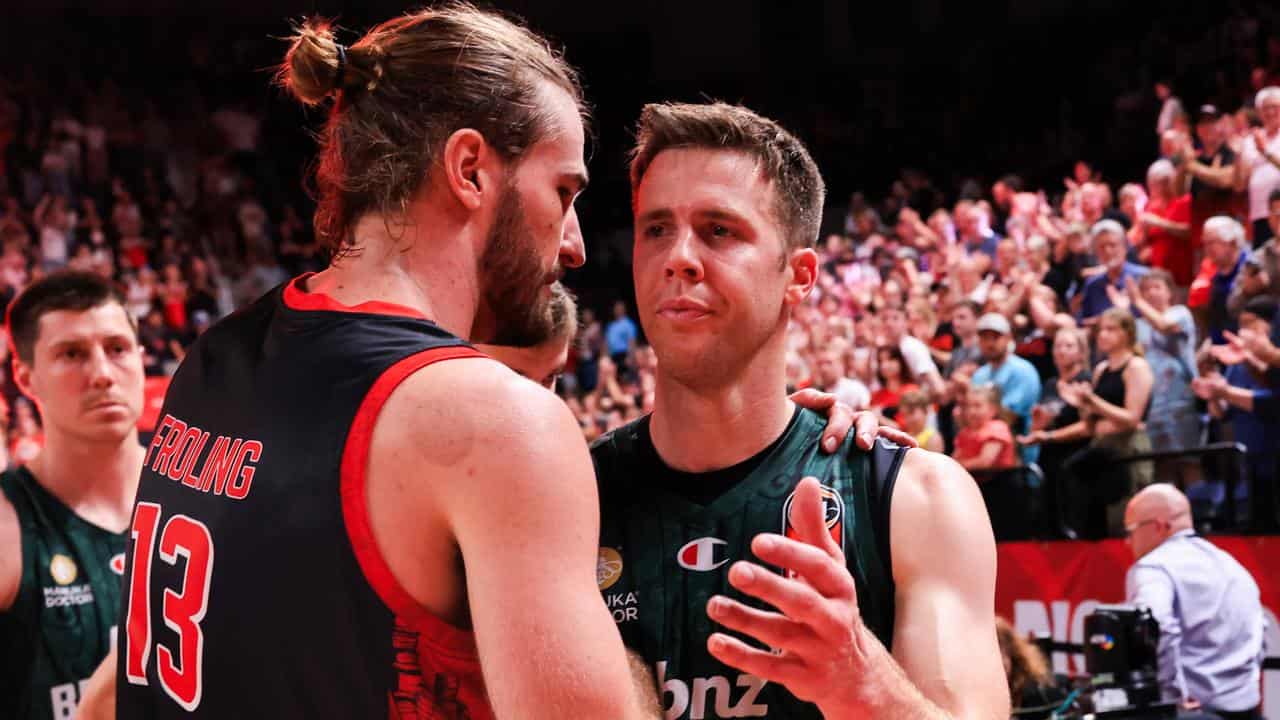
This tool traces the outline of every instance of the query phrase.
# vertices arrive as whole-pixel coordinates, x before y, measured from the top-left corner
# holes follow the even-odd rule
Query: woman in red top
[[[1017,465],[1014,440],[1008,423],[999,417],[1001,406],[1000,391],[997,386],[988,384],[971,388],[967,394],[964,416],[966,426],[957,434],[953,458],[968,470],[1013,467]]]
[[[1147,176],[1147,187],[1150,198],[1144,212],[1139,215],[1131,231],[1131,243],[1140,248],[1140,259],[1148,265],[1165,269],[1171,273],[1179,287],[1187,288],[1193,280],[1193,252],[1191,244],[1191,197],[1189,193],[1178,194],[1175,185],[1176,170],[1168,160],[1160,159],[1150,166]]]
[[[912,382],[904,357],[897,346],[883,345],[877,349],[877,376],[880,386],[871,396],[870,406],[886,418],[891,419],[896,415],[901,395],[909,391],[917,390],[918,386]]]

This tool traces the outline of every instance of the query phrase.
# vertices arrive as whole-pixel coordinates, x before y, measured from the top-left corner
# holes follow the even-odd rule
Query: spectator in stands
[[[1139,248],[1139,258],[1148,266],[1168,270],[1181,288],[1189,287],[1193,277],[1193,255],[1190,237],[1191,196],[1175,188],[1176,170],[1168,160],[1160,159],[1151,164],[1147,174],[1148,203],[1129,234],[1130,242]]]
[[[985,210],[978,204],[970,201],[962,201],[956,205],[954,212],[957,225],[958,238],[967,255],[982,254],[989,260],[994,259],[1000,237],[990,228],[990,220]]]
[[[922,341],[909,334],[907,315],[900,303],[889,303],[879,313],[884,335],[884,343],[897,349],[899,359],[904,362],[903,371],[904,375],[920,385],[929,392],[931,397],[940,397],[944,389],[941,375],[933,361],[928,346]]]
[[[1113,306],[1106,287],[1122,290],[1125,286],[1125,280],[1130,277],[1138,278],[1146,274],[1148,268],[1127,261],[1128,245],[1124,228],[1115,220],[1102,220],[1091,227],[1090,235],[1101,270],[1085,281],[1080,293],[1081,301],[1079,316],[1088,325],[1095,323],[1097,317]]]
[[[1007,320],[1002,314],[988,313],[981,317],[977,325],[980,346],[985,363],[973,374],[972,383],[976,386],[990,384],[999,389],[999,400],[1013,416],[1010,424],[1017,433],[1025,433],[1031,426],[1031,412],[1034,405],[1040,400],[1041,384],[1038,374],[1030,362],[1012,353],[1012,332]],[[1039,452],[1034,448],[1023,448],[1021,455],[1023,460],[1028,463],[1035,462]]]
[[[1073,425],[1050,431],[1033,431],[1027,439],[1031,442],[1060,442],[1088,438],[1089,446],[1066,459],[1062,467],[1070,524],[1082,537],[1095,538],[1106,537],[1109,527],[1118,527],[1119,516],[1115,503],[1129,495],[1133,490],[1151,483],[1153,470],[1150,462],[1137,462],[1117,469],[1113,460],[1124,455],[1146,453],[1152,448],[1144,427],[1154,381],[1150,367],[1141,355],[1142,347],[1137,342],[1135,321],[1130,311],[1111,307],[1100,316],[1097,332],[1097,350],[1106,358],[1094,369],[1092,385],[1081,382],[1057,384],[1061,398],[1080,412],[1081,420]]]
[[[964,414],[965,424],[956,437],[954,459],[968,470],[983,470],[1014,467],[1018,464],[1013,436],[1008,423],[1002,416],[1003,410],[1000,389],[992,384],[975,384],[970,389],[966,397]]]
[[[1016,439],[1023,446],[1039,443],[1039,456],[1037,462],[1044,473],[1049,489],[1046,495],[1050,504],[1049,515],[1058,526],[1062,525],[1062,509],[1057,506],[1057,490],[1061,465],[1069,457],[1087,446],[1089,440],[1084,437],[1053,442],[1048,440],[1056,430],[1068,427],[1080,421],[1079,409],[1063,400],[1060,387],[1072,383],[1090,383],[1088,364],[1090,355],[1088,337],[1083,330],[1073,327],[1063,327],[1054,335],[1053,354],[1056,374],[1044,383],[1040,401],[1032,409],[1032,432]]]
[[[930,403],[928,397],[923,393],[917,390],[903,393],[899,401],[899,408],[898,417],[901,428],[915,438],[919,447],[932,452],[943,452],[945,447],[942,437],[935,428],[929,426]]]
[[[1126,602],[1150,609],[1160,628],[1157,656],[1158,678],[1163,700],[1177,702],[1184,709],[1202,709],[1217,717],[1246,720],[1260,720],[1260,670],[1265,622],[1257,583],[1234,558],[1194,532],[1188,499],[1171,485],[1160,483],[1146,488],[1134,496],[1124,511],[1124,530],[1136,562],[1126,574]]]
[[[627,361],[627,355],[637,340],[638,330],[636,324],[627,314],[626,304],[622,301],[616,301],[613,307],[613,313],[614,319],[605,327],[604,336],[606,348],[615,365],[625,369]]]
[[[833,394],[840,400],[856,410],[866,409],[870,404],[871,395],[869,389],[861,382],[848,376],[843,348],[832,345],[817,351],[817,360],[813,386],[817,389]]]
[[[1277,237],[1273,237],[1247,255],[1240,275],[1234,284],[1227,302],[1228,315],[1235,318],[1249,299],[1262,295],[1280,296],[1280,245],[1277,245]],[[1280,190],[1273,192],[1269,200],[1269,221],[1273,230],[1280,229]]]
[[[948,379],[956,368],[965,363],[980,363],[982,356],[978,335],[977,324],[982,308],[971,299],[964,299],[955,303],[951,311],[951,329],[960,342],[950,353],[943,373]]]
[[[1161,136],[1168,131],[1174,128],[1179,116],[1185,114],[1183,108],[1181,100],[1174,93],[1172,85],[1166,80],[1161,80],[1156,82],[1154,86],[1155,94],[1161,105],[1156,125],[1156,135]]]
[[[1257,93],[1254,101],[1264,127],[1255,129],[1243,145],[1240,164],[1240,175],[1236,185],[1241,189],[1248,189],[1249,220],[1252,224],[1253,244],[1257,246],[1274,236],[1268,221],[1268,202],[1271,194],[1280,188],[1280,86],[1268,86]]]
[[[1274,402],[1275,390],[1259,380],[1244,357],[1236,357],[1237,362],[1228,366],[1224,375],[1216,373],[1197,379],[1193,386],[1197,395],[1208,403],[1211,415],[1229,423],[1232,430],[1232,439],[1245,445],[1251,488],[1256,491],[1249,497],[1255,529],[1275,532],[1280,508],[1276,492],[1277,474],[1274,440],[1280,436],[1280,419],[1272,412],[1259,412],[1268,404]],[[1249,334],[1266,334],[1279,315],[1277,298],[1270,296],[1258,296],[1246,303],[1239,317],[1240,331]],[[1222,489],[1220,483],[1212,499],[1215,505],[1221,502]]]
[[[1188,138],[1177,155],[1179,176],[1177,187],[1186,188],[1188,179],[1191,199],[1190,233],[1191,247],[1197,250],[1201,244],[1201,234],[1205,220],[1216,215],[1230,215],[1235,212],[1237,195],[1236,186],[1240,171],[1236,166],[1237,155],[1227,143],[1227,122],[1218,108],[1212,105],[1205,105],[1200,108],[1195,129],[1196,136],[1201,143],[1198,154]],[[1189,285],[1189,277],[1186,282],[1175,273],[1175,277],[1182,286]]]
[[[882,345],[877,350],[876,361],[878,386],[870,397],[869,403],[871,408],[890,420],[895,419],[902,394],[919,389],[908,369],[907,361],[897,345]]]
[[[1244,228],[1233,218],[1226,216],[1216,216],[1206,221],[1203,233],[1205,255],[1217,269],[1212,279],[1208,307],[1208,335],[1214,344],[1224,344],[1224,331],[1236,331],[1236,321],[1229,315],[1227,303],[1243,267],[1246,257],[1247,241]]]
[[[1137,282],[1128,282],[1126,294],[1115,295],[1116,306],[1123,309],[1131,307],[1138,315],[1136,323],[1138,338],[1153,374],[1154,387],[1160,390],[1152,393],[1147,430],[1153,449],[1159,451],[1178,451],[1192,449],[1200,444],[1200,421],[1191,387],[1196,371],[1195,351],[1196,333],[1194,321],[1188,308],[1180,304],[1173,304],[1175,289],[1172,276],[1164,269],[1156,269]],[[1182,487],[1188,487],[1199,481],[1199,458],[1191,456],[1160,463],[1157,467],[1158,477],[1170,480],[1177,479]]]

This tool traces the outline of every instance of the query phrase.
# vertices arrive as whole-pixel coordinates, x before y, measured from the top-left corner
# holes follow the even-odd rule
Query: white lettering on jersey
[[[74,717],[79,698],[83,696],[88,681],[87,677],[77,683],[66,683],[54,686],[50,688],[52,715],[53,720],[70,720]]]
[[[724,676],[713,676],[705,678],[693,678],[689,683],[677,678],[666,679],[667,661],[656,662],[658,682],[662,690],[665,720],[682,720],[688,711],[688,720],[705,720],[709,718],[735,718],[768,717],[768,705],[757,702],[757,697],[766,684],[763,679],[749,674],[739,674],[735,681],[735,687],[747,690],[736,703],[732,702],[732,693],[728,678]],[[713,715],[707,716],[708,704],[713,708]]]

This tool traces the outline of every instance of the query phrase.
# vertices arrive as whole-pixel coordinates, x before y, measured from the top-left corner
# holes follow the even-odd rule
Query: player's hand
[[[866,700],[890,659],[889,653],[861,621],[854,581],[847,568],[844,555],[826,527],[824,506],[818,481],[810,476],[801,481],[795,493],[792,518],[799,540],[768,533],[755,536],[751,550],[762,562],[787,569],[793,577],[786,577],[754,563],[740,560],[731,567],[728,578],[735,588],[776,608],[777,612],[752,608],[723,596],[713,596],[706,607],[710,619],[772,647],[776,652],[758,649],[724,633],[714,633],[707,640],[708,651],[723,663],[785,687],[798,698],[815,703],[827,718],[865,716]]]
[[[791,400],[803,408],[827,414],[828,420],[821,442],[821,448],[828,453],[834,452],[842,443],[851,429],[855,432],[855,444],[864,451],[872,449],[877,434],[892,442],[905,447],[918,447],[913,437],[897,429],[880,425],[876,415],[868,411],[855,411],[848,405],[837,400],[835,395],[810,388],[798,391],[790,396]]]

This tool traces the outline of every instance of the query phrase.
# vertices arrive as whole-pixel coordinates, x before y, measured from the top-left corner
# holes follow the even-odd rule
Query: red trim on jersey
[[[327,294],[307,291],[304,284],[315,273],[306,273],[290,281],[284,288],[283,297],[284,304],[291,309],[309,311],[325,311],[374,314],[411,317],[421,319],[427,319],[421,312],[406,306],[380,301],[369,301],[353,306],[344,305]]]
[[[387,607],[404,622],[422,634],[421,640],[434,652],[478,661],[473,634],[449,624],[418,603],[395,578],[375,540],[370,524],[366,493],[367,471],[371,439],[376,421],[384,404],[398,385],[413,373],[433,363],[458,358],[486,357],[470,347],[456,346],[429,349],[407,357],[393,365],[378,378],[363,400],[351,425],[343,453],[340,475],[340,489],[343,512],[348,537],[365,578]]]

